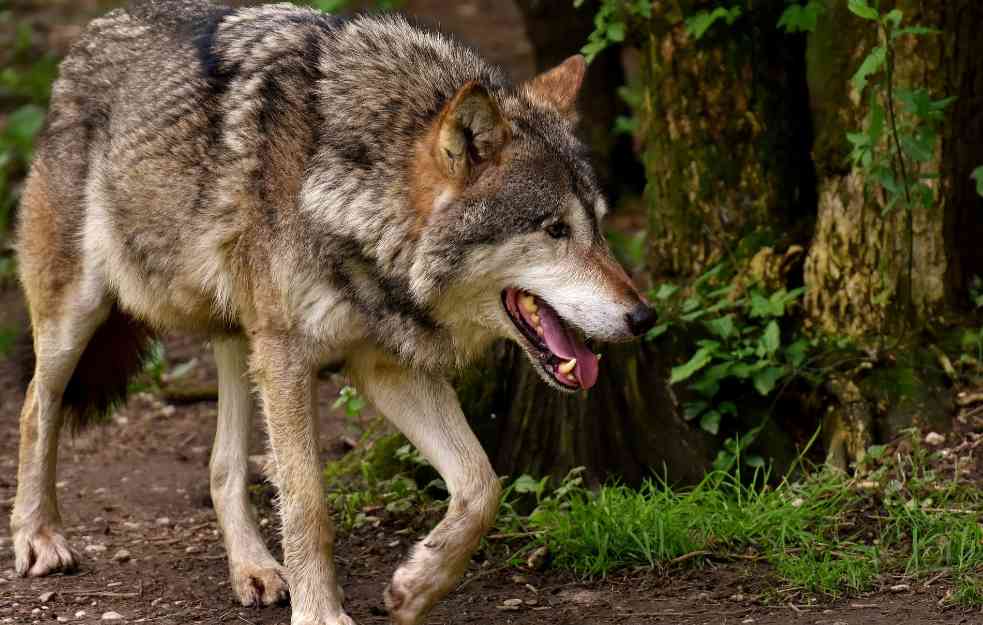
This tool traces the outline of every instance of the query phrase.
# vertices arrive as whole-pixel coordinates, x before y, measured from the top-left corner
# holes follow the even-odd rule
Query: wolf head
[[[607,209],[588,159],[588,149],[576,138],[574,104],[587,67],[578,55],[512,91],[492,90],[474,81],[459,89],[417,145],[412,172],[414,206],[418,213],[427,258],[444,258],[449,283],[441,290],[444,315],[465,309],[471,322],[518,343],[548,383],[566,392],[593,386],[598,376],[598,357],[585,345],[585,338],[619,342],[641,335],[654,324],[655,314],[611,255],[600,225]]]

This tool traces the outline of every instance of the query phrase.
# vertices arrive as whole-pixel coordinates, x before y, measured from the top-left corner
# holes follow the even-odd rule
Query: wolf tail
[[[114,304],[107,319],[99,326],[86,346],[66,387],[62,398],[63,424],[76,433],[95,423],[103,421],[125,400],[131,378],[141,370],[149,354],[155,335],[150,328],[122,311]],[[34,350],[28,347],[21,350],[20,360],[23,368],[25,381],[29,380],[34,370]]]

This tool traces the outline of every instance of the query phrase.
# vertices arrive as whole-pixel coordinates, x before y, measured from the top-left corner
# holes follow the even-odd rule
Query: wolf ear
[[[544,101],[558,110],[563,115],[573,115],[578,93],[582,85],[587,68],[587,64],[584,57],[578,54],[570,57],[556,67],[533,78],[524,85],[526,91],[536,99]]]
[[[440,119],[436,145],[436,158],[450,178],[462,181],[470,179],[481,165],[496,157],[509,139],[508,124],[485,88],[476,82],[470,82],[461,88],[444,110]]]

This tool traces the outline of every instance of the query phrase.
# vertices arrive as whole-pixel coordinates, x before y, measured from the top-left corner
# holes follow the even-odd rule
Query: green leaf
[[[515,492],[526,494],[527,493],[534,493],[538,492],[540,482],[527,474],[525,474],[516,479],[513,484],[513,488]]]
[[[825,7],[818,0],[811,0],[805,5],[794,4],[785,9],[777,25],[780,28],[784,28],[786,32],[790,33],[801,32],[814,32],[818,21],[818,16],[825,11]]]
[[[728,414],[736,416],[738,413],[737,407],[734,403],[729,401],[725,401],[720,403],[717,408],[721,414]]]
[[[848,9],[857,16],[870,20],[877,21],[879,17],[877,10],[869,6],[866,0],[849,0],[848,5]]]
[[[886,48],[882,46],[876,46],[864,59],[860,67],[851,79],[851,81],[859,93],[863,93],[868,83],[869,77],[882,69],[885,64],[886,58]]]
[[[800,339],[785,348],[785,356],[786,358],[794,368],[800,367],[806,358],[809,347],[809,341],[806,339]]]
[[[713,350],[707,347],[701,347],[685,364],[672,368],[670,380],[670,384],[676,384],[690,378],[697,372],[703,368],[711,361]]]
[[[715,410],[711,410],[704,414],[701,419],[700,424],[701,428],[711,434],[715,435],[719,432],[719,428],[721,419],[721,414]]]
[[[683,415],[685,420],[688,421],[692,420],[699,416],[709,407],[709,403],[706,401],[699,400],[688,402],[684,405],[684,411]]]
[[[905,35],[921,36],[930,35],[936,35],[941,34],[942,31],[938,29],[921,26],[910,26],[903,28],[897,29],[892,32],[892,38],[896,38]]]
[[[883,16],[882,20],[886,23],[891,23],[895,29],[899,26],[903,19],[903,12],[899,9],[895,8]]]
[[[662,283],[654,293],[654,298],[661,301],[667,299],[680,290],[679,287],[670,283]]]
[[[976,183],[976,187],[977,193],[981,196],[983,196],[983,166],[979,166],[971,173],[971,177]]]
[[[704,322],[705,325],[711,333],[725,340],[735,335],[736,331],[734,322],[733,315],[728,315]]]
[[[670,326],[668,322],[657,325],[647,332],[645,336],[645,339],[650,341],[655,339],[662,335],[667,331]]]
[[[687,33],[695,39],[700,39],[713,24],[722,19],[729,25],[734,23],[742,14],[742,10],[738,5],[729,9],[722,7],[718,7],[711,11],[701,11],[685,19],[685,26]]]
[[[761,344],[767,354],[771,355],[775,353],[779,347],[781,341],[780,334],[780,330],[777,322],[773,320],[768,324],[764,333],[761,339]]]
[[[753,382],[755,389],[763,396],[767,396],[774,388],[785,372],[784,368],[771,366],[763,369],[754,375]]]
[[[621,43],[625,40],[625,36],[626,28],[624,22],[612,22],[607,26],[606,36],[609,41]]]

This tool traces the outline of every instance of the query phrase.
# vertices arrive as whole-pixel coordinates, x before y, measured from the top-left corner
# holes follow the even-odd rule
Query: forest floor
[[[172,406],[150,392],[134,395],[109,424],[76,437],[64,436],[61,444],[58,489],[68,539],[82,555],[79,573],[27,580],[15,576],[8,518],[15,494],[18,420],[25,385],[15,361],[0,359],[0,623],[99,622],[108,611],[120,614],[121,622],[169,625],[240,623],[264,625],[289,624],[289,607],[243,608],[235,602],[228,585],[224,550],[209,496],[207,467],[216,413],[214,400]],[[879,591],[832,600],[815,600],[783,584],[766,566],[749,562],[706,562],[699,568],[684,564],[656,570],[641,568],[590,582],[556,570],[531,571],[511,566],[491,552],[477,555],[460,587],[434,610],[429,624],[625,624],[724,625],[741,623],[822,625],[983,624],[983,612],[948,605],[946,584],[928,579],[891,590],[898,580],[880,579]],[[422,531],[417,521],[397,516],[339,535],[335,556],[349,612],[359,623],[386,623],[381,593],[396,565]],[[327,461],[344,452],[351,421],[331,408],[338,387],[327,380],[320,387],[322,457]],[[203,341],[171,337],[164,342],[170,365],[196,361],[187,376],[193,383],[215,384],[211,353]],[[269,545],[279,555],[277,521],[265,488],[256,488],[254,500]],[[21,322],[24,312],[15,288],[0,289],[0,317]],[[262,454],[265,435],[257,420],[254,453]]]

